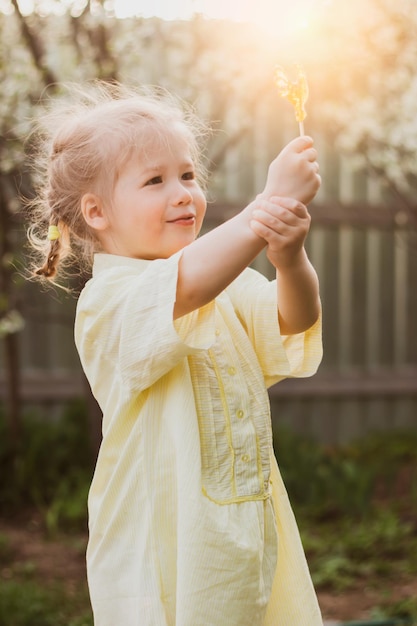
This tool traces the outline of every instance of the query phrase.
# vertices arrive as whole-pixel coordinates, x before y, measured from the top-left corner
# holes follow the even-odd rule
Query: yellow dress
[[[95,257],[92,279],[87,283],[78,301],[75,329],[76,345],[91,388],[103,411],[103,439],[89,496],[89,540],[87,552],[88,581],[96,626],[320,626],[322,621],[297,528],[273,453],[271,422],[267,387],[288,376],[310,376],[316,371],[322,355],[320,321],[306,333],[282,338],[278,330],[276,285],[254,270],[246,269],[213,303],[172,322],[180,252],[166,260],[147,261],[102,254]]]

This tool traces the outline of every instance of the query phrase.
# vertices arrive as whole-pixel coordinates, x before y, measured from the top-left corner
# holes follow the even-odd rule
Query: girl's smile
[[[194,226],[196,221],[195,215],[191,214],[192,215],[184,215],[172,220],[168,220],[168,224],[169,223],[182,226]]]

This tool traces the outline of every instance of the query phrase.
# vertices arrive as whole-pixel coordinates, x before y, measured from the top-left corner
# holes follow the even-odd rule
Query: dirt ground
[[[363,583],[356,588],[339,594],[333,592],[319,591],[318,593],[319,601],[324,619],[335,621],[351,621],[365,619],[370,619],[372,612],[376,607],[380,607],[388,602],[393,603],[412,597],[417,597],[417,580],[412,582],[398,582],[388,590],[386,587],[382,588],[363,587]]]
[[[43,582],[46,586],[59,581],[70,592],[75,588],[86,583],[85,558],[85,550],[87,535],[67,536],[61,536],[57,538],[48,538],[39,520],[33,517],[27,523],[21,522],[15,523],[0,520],[0,536],[7,538],[7,556],[0,561],[0,580],[10,579],[26,569],[28,564],[34,573],[34,579]],[[5,565],[2,561],[7,561]]]
[[[0,581],[9,579],[30,563],[36,579],[43,582],[46,586],[55,582],[61,582],[69,592],[86,584],[85,567],[85,555],[86,535],[63,537],[47,539],[39,519],[34,518],[18,523],[0,521],[0,537],[6,538],[8,558],[6,562],[3,556],[0,562]],[[318,596],[324,619],[334,621],[358,620],[369,617],[372,610],[386,601],[394,602],[411,597],[417,597],[417,581],[403,581],[399,580],[388,589],[384,587],[378,588],[375,584],[363,585],[363,581],[357,588],[340,593],[319,591]]]

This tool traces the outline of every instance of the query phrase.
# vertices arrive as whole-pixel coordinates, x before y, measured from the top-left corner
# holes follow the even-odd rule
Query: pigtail
[[[48,229],[47,238],[49,242],[49,248],[46,259],[43,265],[35,270],[34,274],[51,280],[56,276],[60,259],[62,248],[61,238],[62,234],[57,223],[51,222]]]

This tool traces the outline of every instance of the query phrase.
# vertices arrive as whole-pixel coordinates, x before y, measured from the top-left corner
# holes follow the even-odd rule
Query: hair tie
[[[48,238],[49,241],[54,241],[59,239],[60,237],[60,232],[57,226],[55,225],[49,225],[47,238]]]

